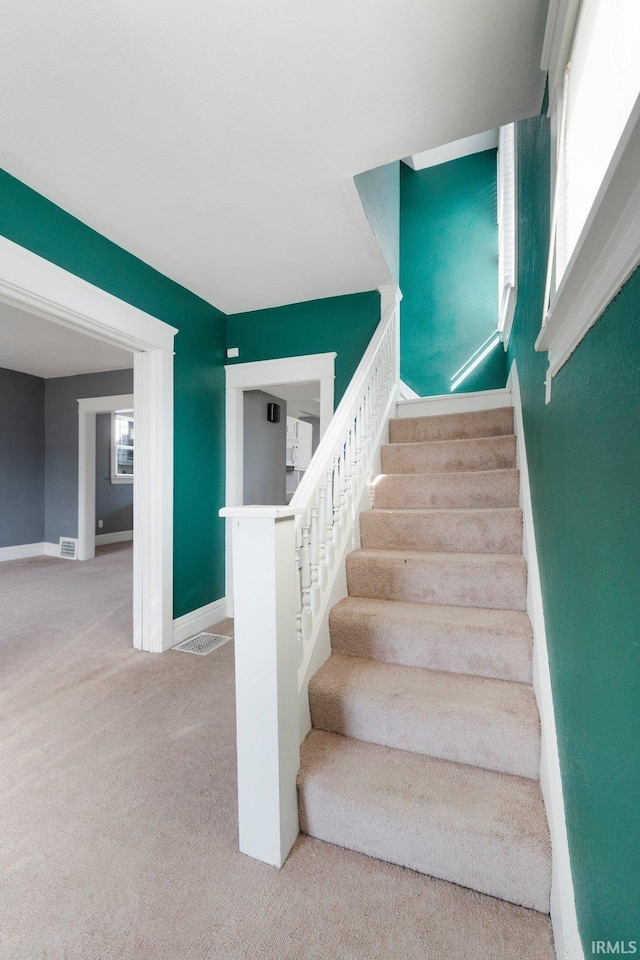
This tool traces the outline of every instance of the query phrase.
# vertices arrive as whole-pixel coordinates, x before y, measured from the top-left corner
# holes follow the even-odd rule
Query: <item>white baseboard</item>
[[[173,620],[173,645],[180,643],[227,617],[227,600],[225,597],[201,607]]]
[[[534,529],[520,390],[516,361],[511,366],[508,382],[513,399],[515,433],[517,438],[517,460],[520,473],[520,504],[523,511],[524,533],[523,551],[528,563],[528,585],[527,608],[534,632],[534,688],[542,723],[541,785],[551,834],[552,852],[551,916],[558,960],[585,960],[578,928],[565,818],[565,813],[545,627],[543,605]]]
[[[47,556],[52,557],[60,558],[60,543],[45,542],[42,546],[43,546],[43,554]]]
[[[45,552],[44,548],[45,546],[44,542],[33,543],[0,548],[0,562],[22,559],[37,556],[42,556]]]
[[[125,531],[121,531],[103,534],[95,534],[95,542],[96,546],[101,545],[129,541],[133,541],[133,530],[129,530]]]
[[[456,394],[450,394],[414,399],[400,399],[397,403],[397,417],[401,418],[429,416],[457,413],[465,413],[511,406],[511,390],[508,386],[500,389]]]

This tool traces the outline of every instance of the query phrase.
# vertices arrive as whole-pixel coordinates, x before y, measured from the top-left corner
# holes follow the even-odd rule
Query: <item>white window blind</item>
[[[572,51],[568,76],[564,146],[564,206],[562,222],[564,226],[563,263],[569,262],[613,155],[640,91],[640,0],[583,0]]]
[[[498,221],[499,245],[499,330],[503,331],[510,323],[514,304],[514,295],[516,283],[516,222],[515,199],[515,124],[510,124],[500,128],[498,146]]]

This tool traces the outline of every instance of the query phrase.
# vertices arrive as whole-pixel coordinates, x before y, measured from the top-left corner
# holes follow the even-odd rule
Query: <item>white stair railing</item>
[[[238,774],[239,850],[273,865],[282,866],[298,833],[296,778],[299,762],[299,694],[306,695],[305,678],[320,635],[325,634],[333,588],[352,538],[358,505],[363,495],[399,383],[399,291],[396,287],[382,291],[382,319],[289,506],[228,507],[220,512],[232,524],[236,678],[236,711]]]

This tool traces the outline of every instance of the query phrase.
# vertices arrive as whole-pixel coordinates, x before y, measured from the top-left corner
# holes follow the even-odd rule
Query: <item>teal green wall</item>
[[[401,378],[420,395],[436,395],[450,393],[452,377],[498,327],[498,279],[497,186],[496,150],[489,150],[417,172],[401,163],[400,230],[400,285],[403,295],[401,307]],[[503,348],[498,344],[489,355],[455,391],[462,392],[505,387],[506,365]]]
[[[400,160],[364,172],[354,177],[354,182],[367,217],[377,240],[394,282],[399,283],[399,241],[400,219]]]
[[[336,351],[335,372],[335,405],[339,402],[380,320],[380,298],[377,291],[306,302],[227,316],[227,346],[240,348],[240,355],[236,363]]]
[[[517,360],[522,396],[524,421],[571,858],[579,925],[586,954],[591,957],[591,940],[640,940],[640,400],[640,271],[636,271],[554,379],[550,405],[544,403],[545,356],[532,349],[541,321],[549,229],[549,123],[543,116],[517,124],[519,231],[518,303],[507,358]]]
[[[175,481],[174,616],[178,616],[224,596],[224,524],[216,514],[224,499],[224,405],[225,317],[220,311],[126,252],[8,174],[0,170],[0,234],[99,287],[179,329],[176,339],[175,376]]]

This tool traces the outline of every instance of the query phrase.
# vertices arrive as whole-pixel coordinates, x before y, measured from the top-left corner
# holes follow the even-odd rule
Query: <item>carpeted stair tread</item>
[[[408,508],[419,508],[434,509],[467,508],[517,507],[519,503],[519,472],[515,469],[499,470],[413,474],[382,474],[376,478],[371,488],[374,509]]]
[[[391,443],[399,443],[485,437],[513,434],[513,407],[503,407],[480,411],[430,416],[390,419],[389,424],[389,438]]]
[[[442,472],[460,472],[511,469],[516,468],[516,441],[513,435],[484,438],[432,441],[425,442],[388,444],[381,447],[381,466],[383,474],[418,474]]]
[[[550,869],[550,845],[539,781],[484,770],[312,729],[302,745],[298,785],[301,830],[312,836],[543,912],[549,911]]]
[[[346,559],[347,585],[350,596],[458,606],[485,607],[497,609],[526,610],[527,573],[525,560],[521,555],[499,554],[441,553],[360,548],[350,553]]]
[[[363,657],[385,662],[528,683],[532,683],[532,629],[527,613],[513,610],[450,606],[356,597],[345,598],[332,608],[329,618],[331,645],[334,652],[353,657]]]
[[[497,554],[516,554],[522,552],[522,511],[517,507],[476,509],[377,509],[361,512],[359,520],[362,547],[369,548],[439,552],[486,553]]]
[[[313,727],[345,736],[444,759],[525,777],[539,777],[540,723],[532,687],[525,684],[383,663],[333,653],[313,678],[308,689]]]

